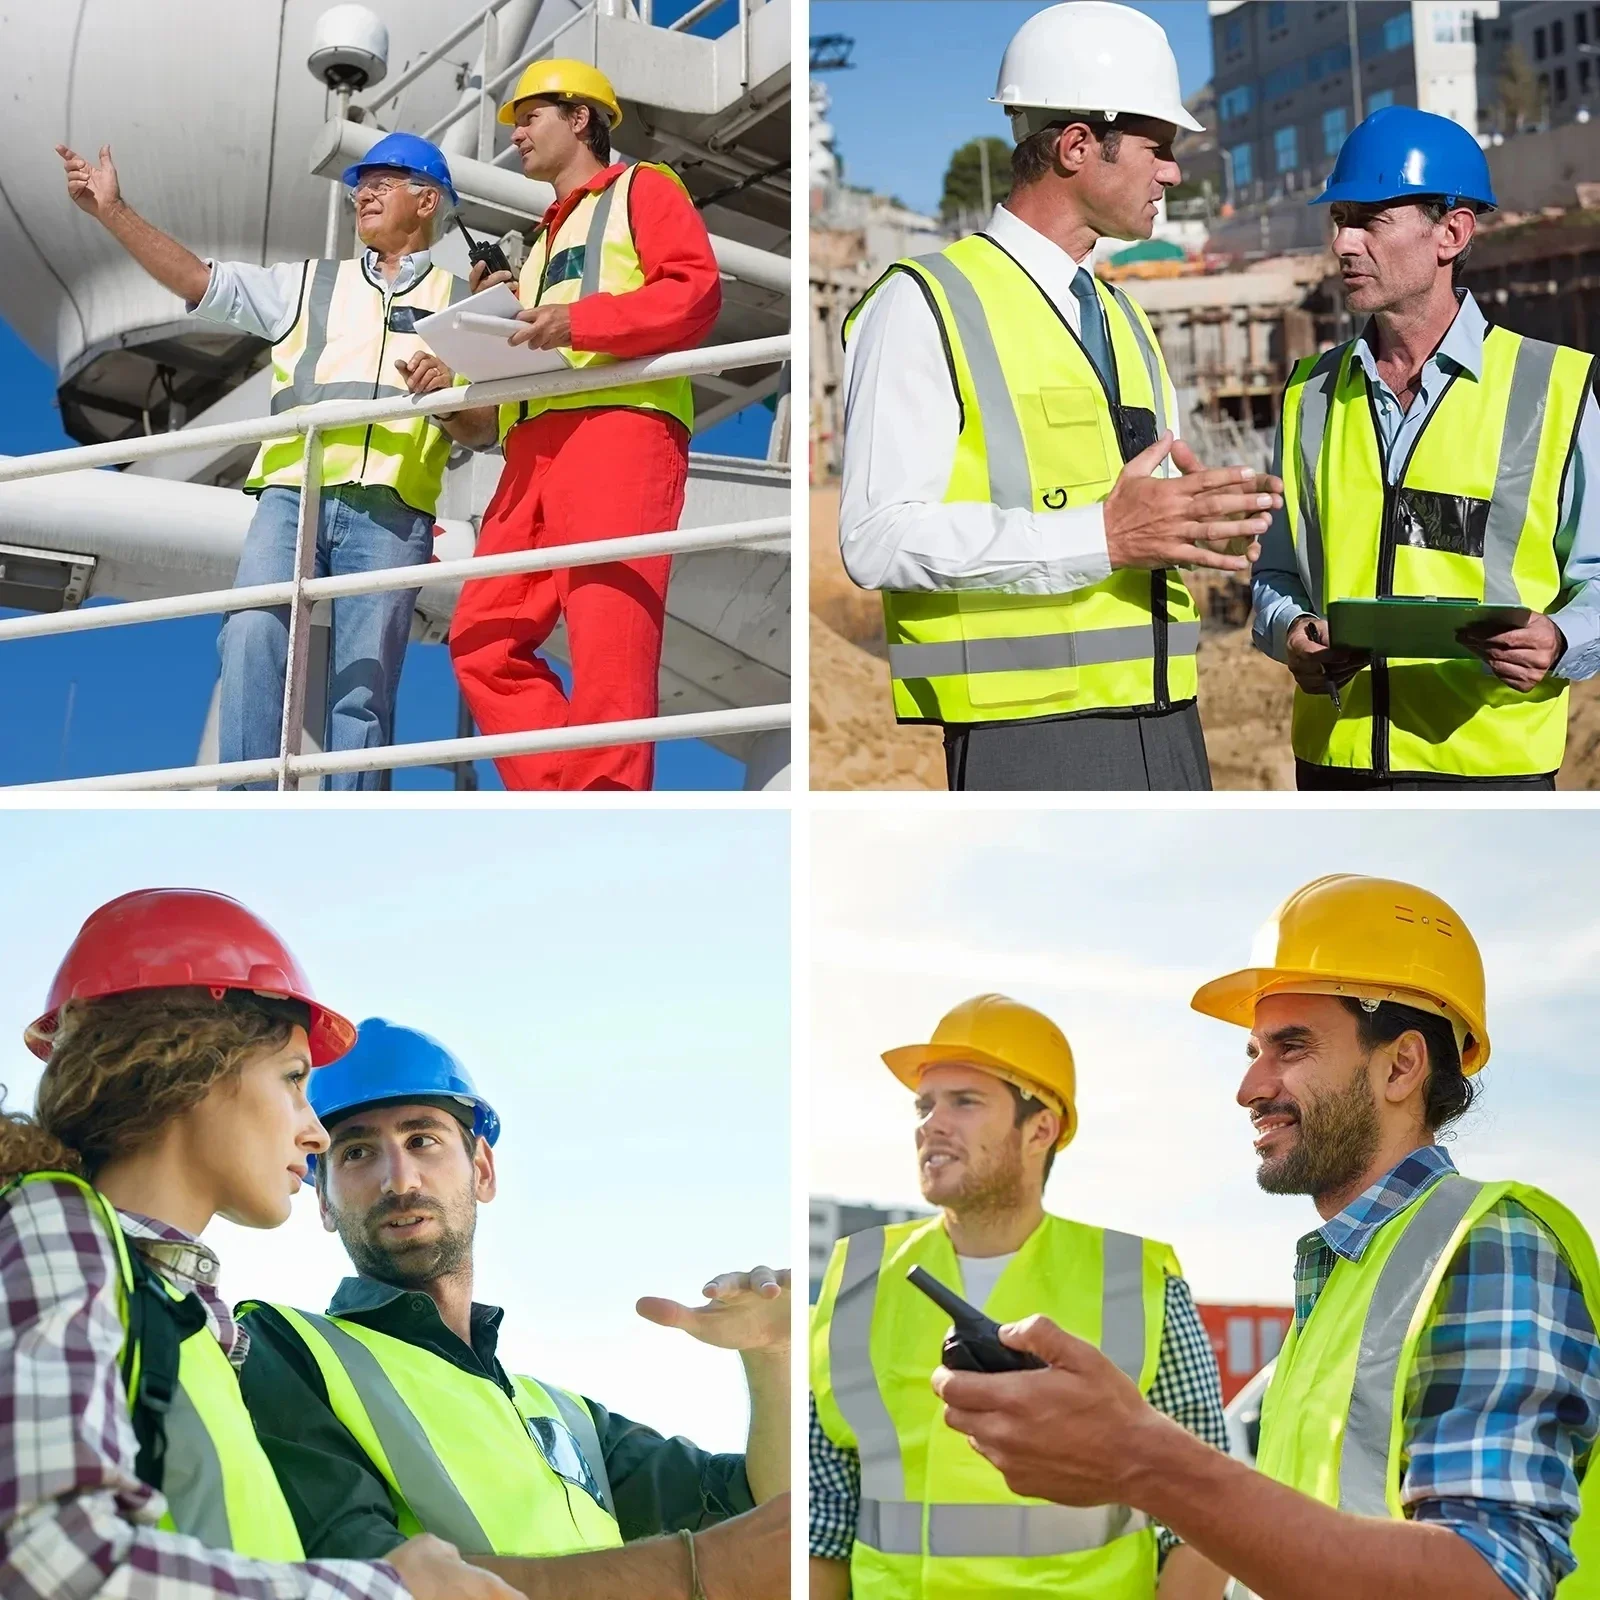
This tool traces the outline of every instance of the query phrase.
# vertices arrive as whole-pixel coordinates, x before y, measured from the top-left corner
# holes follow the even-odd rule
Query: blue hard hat
[[[429,1035],[376,1017],[359,1023],[355,1045],[342,1057],[309,1075],[306,1097],[325,1128],[352,1111],[377,1105],[417,1101],[442,1102],[467,1125],[466,1111],[471,1113],[471,1131],[492,1146],[498,1138],[501,1124],[495,1111],[477,1091],[467,1070],[441,1043]]]
[[[460,204],[452,183],[447,159],[438,146],[414,134],[395,132],[386,135],[373,145],[362,159],[344,170],[341,182],[352,188],[366,170],[373,169],[396,169],[408,172],[437,184],[447,195],[452,206]]]
[[[1488,208],[1496,205],[1487,161],[1474,136],[1449,118],[1397,104],[1373,112],[1354,129],[1342,145],[1323,192],[1308,203],[1315,205],[1334,202],[1377,203],[1400,199],[1440,196],[1450,204],[1471,201]]]

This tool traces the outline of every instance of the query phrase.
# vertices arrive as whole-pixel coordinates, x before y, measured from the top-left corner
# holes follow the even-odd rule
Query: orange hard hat
[[[310,1012],[309,1042],[313,1066],[323,1066],[344,1054],[354,1043],[357,1029],[349,1020],[317,1002],[302,968],[274,930],[239,902],[219,893],[197,889],[162,888],[134,891],[108,902],[88,916],[51,982],[44,1012],[24,1032],[25,1043],[36,1056],[48,1060],[63,1005],[148,990],[181,987],[207,987],[219,1001],[230,990],[299,1002]]]

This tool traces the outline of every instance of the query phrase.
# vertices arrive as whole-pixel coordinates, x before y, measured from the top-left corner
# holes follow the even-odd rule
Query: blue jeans
[[[344,751],[387,746],[393,742],[393,708],[417,593],[415,589],[341,598],[333,601],[325,750]],[[280,745],[289,607],[231,612],[220,637],[219,759],[225,763],[276,756]],[[346,485],[322,491],[314,575],[321,578],[426,563],[432,554],[433,517],[406,505],[388,488]],[[261,492],[234,581],[240,587],[289,580],[293,573],[300,490],[273,486]],[[324,785],[336,789],[378,789],[383,775],[370,771],[330,775]],[[267,782],[243,787],[272,788]]]

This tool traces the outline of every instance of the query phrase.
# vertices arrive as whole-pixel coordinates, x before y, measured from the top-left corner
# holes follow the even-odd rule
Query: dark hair
[[[565,120],[572,123],[578,110],[585,109],[589,112],[589,118],[582,137],[592,154],[603,163],[610,163],[611,147],[607,114],[597,103],[582,98],[574,98],[558,101],[558,109]]]
[[[462,1133],[464,1147],[471,1161],[476,1156],[477,1134],[452,1112],[445,1112]],[[327,1158],[319,1158],[315,1164],[314,1175],[315,1188],[320,1199],[326,1196],[326,1182],[329,1165]],[[425,1100],[418,1103],[432,1104]],[[328,1129],[331,1139],[332,1130]],[[362,1108],[351,1108],[356,1111]]]
[[[1419,207],[1430,223],[1436,225],[1441,222],[1451,210],[1462,208],[1460,203],[1454,206],[1449,205],[1443,197],[1426,199],[1418,202]],[[1472,249],[1473,240],[1469,239],[1466,245],[1452,261],[1452,280],[1459,276],[1460,272]],[[1477,215],[1477,206],[1468,204],[1467,208],[1473,210]]]
[[[1108,163],[1115,163],[1118,158],[1124,130],[1110,123],[1086,118],[1071,118],[1055,122],[1030,135],[1015,146],[1011,159],[1014,188],[1024,187],[1040,180],[1054,170],[1056,162],[1056,148],[1061,132],[1070,125],[1081,122],[1087,125],[1099,144],[1100,159]]]
[[[1008,1080],[1002,1080],[1010,1090],[1015,1101],[1014,1126],[1019,1128],[1039,1112],[1053,1109],[1047,1103]],[[1041,1188],[1048,1179],[1056,1154],[1056,1150],[1053,1146],[1046,1154],[1041,1181]]]
[[[1463,1075],[1460,1056],[1451,1022],[1435,1014],[1393,1002],[1381,1002],[1375,1011],[1368,1011],[1359,1000],[1340,996],[1342,1004],[1356,1019],[1359,1042],[1366,1051],[1392,1042],[1408,1031],[1418,1031],[1426,1045],[1429,1067],[1423,1106],[1424,1125],[1430,1134],[1436,1133],[1463,1115],[1476,1101],[1478,1084]]]

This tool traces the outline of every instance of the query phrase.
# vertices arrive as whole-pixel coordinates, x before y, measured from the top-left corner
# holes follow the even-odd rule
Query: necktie
[[[1085,269],[1079,269],[1071,280],[1071,292],[1080,301],[1081,340],[1085,350],[1110,392],[1115,393],[1115,375],[1109,345],[1109,337],[1103,309],[1096,290],[1093,275]]]

